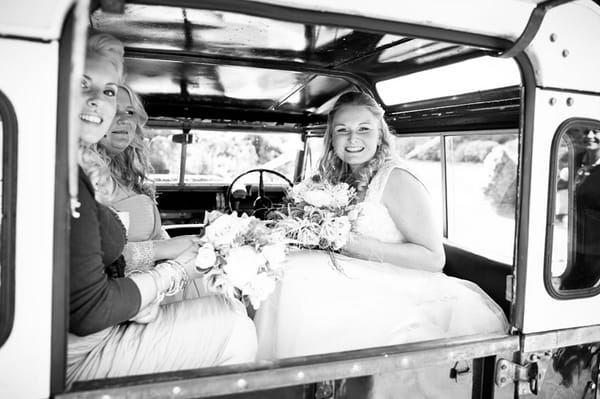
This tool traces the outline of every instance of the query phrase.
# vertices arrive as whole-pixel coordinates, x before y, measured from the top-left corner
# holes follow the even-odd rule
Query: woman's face
[[[134,108],[128,93],[124,90],[119,90],[117,97],[117,111],[109,130],[100,142],[106,149],[109,153],[116,154],[122,152],[130,145],[134,138],[136,133],[137,121]]]
[[[587,150],[591,150],[595,151],[600,150],[600,130],[589,130],[586,135],[584,139],[584,144]]]
[[[116,97],[118,90],[117,82],[119,81],[119,76],[115,67],[110,63],[100,59],[92,58],[86,60],[85,70],[81,81],[82,99],[82,108],[79,119],[80,125],[80,138],[85,142],[91,144],[96,143],[105,135],[109,128],[115,115],[116,109]]]
[[[348,105],[341,108],[336,112],[332,120],[332,145],[335,153],[340,159],[348,164],[353,171],[370,160],[375,156],[380,139],[381,134],[380,124],[378,119],[367,107],[355,105]]]

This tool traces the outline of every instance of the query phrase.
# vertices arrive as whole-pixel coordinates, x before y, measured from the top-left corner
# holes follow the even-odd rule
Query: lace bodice
[[[366,191],[364,201],[358,204],[359,212],[359,216],[356,222],[355,231],[363,235],[377,239],[383,242],[388,242],[392,243],[405,241],[404,237],[395,224],[389,213],[388,209],[382,202],[382,196],[390,174],[393,169],[398,168],[408,170],[401,162],[391,162],[384,165],[376,174],[371,181]]]

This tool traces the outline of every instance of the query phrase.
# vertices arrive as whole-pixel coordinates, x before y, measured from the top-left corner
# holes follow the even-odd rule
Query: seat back
[[[506,300],[506,286],[507,276],[512,274],[512,265],[505,264],[470,252],[464,249],[447,244],[444,245],[446,256],[446,262],[443,270],[446,275],[471,281],[475,283],[487,293],[503,310],[508,318],[510,315],[510,302]]]

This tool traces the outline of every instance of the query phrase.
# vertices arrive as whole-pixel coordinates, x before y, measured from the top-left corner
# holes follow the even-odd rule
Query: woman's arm
[[[157,261],[168,259],[174,259],[181,255],[186,249],[195,244],[200,245],[200,237],[192,235],[185,236],[181,236],[159,240],[132,242],[128,242],[123,249],[123,253],[127,266],[127,271],[136,270],[149,270]]]
[[[133,280],[126,278],[109,278],[105,271],[105,266],[102,259],[103,251],[101,245],[100,226],[98,214],[98,205],[95,201],[91,187],[84,177],[80,177],[79,182],[80,217],[76,219],[71,219],[70,258],[70,311],[69,330],[78,335],[87,335],[127,320],[136,314],[142,303],[140,292]]]
[[[344,252],[352,256],[367,259],[387,262],[411,268],[437,272],[442,271],[445,261],[445,257],[442,242],[442,235],[434,214],[429,196],[423,185],[407,171],[400,169],[394,169],[390,175],[383,193],[382,202],[387,208],[396,226],[405,238],[406,242],[400,243],[385,243],[373,238],[356,235],[352,235],[344,248]]]

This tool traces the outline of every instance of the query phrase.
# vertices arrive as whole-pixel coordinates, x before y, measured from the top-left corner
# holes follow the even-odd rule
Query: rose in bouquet
[[[213,220],[205,229],[204,239],[205,243],[199,250],[196,262],[196,268],[204,274],[203,280],[209,292],[216,292],[248,302],[257,310],[261,302],[267,298],[274,289],[276,282],[281,277],[281,266],[285,259],[285,246],[282,242],[281,232],[268,228],[266,222],[246,215],[238,216],[235,212],[231,214],[224,214]]]
[[[346,183],[332,184],[322,180],[317,176],[298,183],[288,191],[287,202],[283,209],[277,212],[274,228],[283,234],[287,243],[307,248],[315,248],[336,251],[344,246],[357,216],[356,205],[356,191]]]

